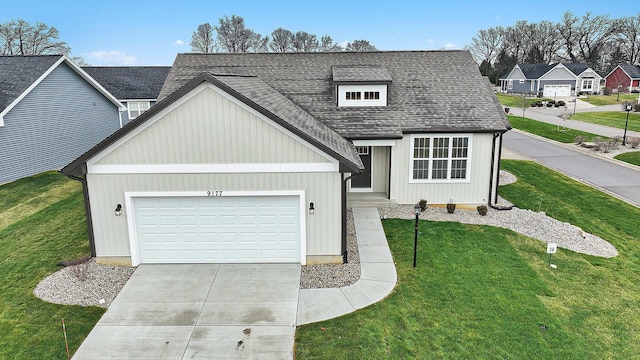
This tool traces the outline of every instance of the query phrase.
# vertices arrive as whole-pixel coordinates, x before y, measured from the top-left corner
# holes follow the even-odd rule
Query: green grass
[[[639,94],[627,93],[621,93],[618,100],[617,94],[607,95],[591,95],[587,97],[580,97],[580,100],[585,101],[593,105],[600,106],[604,105],[621,104],[627,102],[637,102]]]
[[[640,151],[637,151],[633,152],[629,152],[621,154],[618,155],[614,157],[615,159],[619,160],[635,165],[640,166]]]
[[[77,258],[89,253],[81,186],[76,182],[72,181],[57,173],[47,173],[0,186],[0,237],[0,335],[0,359],[62,359],[67,357],[60,319],[65,318],[70,348],[72,352],[78,347],[103,313],[104,309],[93,307],[67,306],[51,304],[40,300],[33,295],[33,290],[40,280],[59,269],[56,265],[57,261]],[[50,194],[50,197],[41,197],[43,193]]]
[[[502,93],[495,93],[499,101],[503,106],[508,107],[516,107],[523,108],[523,100],[522,96],[506,94]],[[525,101],[526,107],[530,107],[531,103],[534,103],[540,101],[551,100],[547,98],[527,97]]]
[[[571,116],[571,119],[576,120],[597,124],[624,129],[626,120],[627,112],[589,112],[587,113],[578,113],[575,115]],[[628,129],[634,131],[640,131],[640,113],[630,112],[629,115]]]
[[[559,249],[552,261],[559,266],[557,270],[548,269],[545,243],[509,231],[491,227],[421,221],[417,269],[412,268],[413,221],[390,219],[382,222],[398,269],[399,282],[393,293],[384,301],[343,317],[300,327],[296,334],[296,353],[298,359],[379,359],[437,358],[458,359],[622,359],[637,358],[640,353],[640,264],[637,253],[640,246],[640,229],[637,225],[640,210],[531,162],[504,161],[503,168],[518,175],[518,182],[501,188],[501,194],[524,208],[545,210],[550,215],[575,224],[608,240],[618,248],[620,255],[609,260]]]
[[[566,129],[563,131],[559,130],[557,125],[546,123],[527,118],[523,118],[519,116],[508,115],[508,118],[513,128],[560,142],[565,143],[570,143],[574,142],[576,136],[584,136],[589,140],[598,135],[585,132],[573,129]]]

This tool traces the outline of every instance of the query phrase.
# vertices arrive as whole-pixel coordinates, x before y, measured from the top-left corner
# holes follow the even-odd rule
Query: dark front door
[[[371,188],[371,152],[370,154],[371,147],[365,146],[356,146],[357,151],[360,156],[362,163],[363,161],[364,168],[363,172],[358,175],[354,176],[351,180],[351,188]]]

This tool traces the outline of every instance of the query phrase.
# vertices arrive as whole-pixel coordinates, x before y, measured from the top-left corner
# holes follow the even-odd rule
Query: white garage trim
[[[558,84],[556,85],[544,85],[543,90],[543,96],[546,97],[562,97],[571,96],[571,89],[572,85]]]
[[[125,192],[125,208],[123,209],[127,219],[130,250],[132,266],[136,266],[140,264],[139,242],[137,238],[137,231],[133,201],[135,198],[148,197],[214,197],[218,196],[225,197],[253,197],[276,196],[298,196],[299,200],[299,210],[300,216],[299,220],[300,248],[300,259],[301,265],[306,265],[306,210],[305,194],[303,190],[263,191],[234,191],[212,190],[204,191],[168,192]]]
[[[88,165],[88,172],[94,174],[156,174],[160,173],[179,174],[187,173],[191,174],[196,173],[246,173],[267,172],[280,173],[303,172],[339,172],[339,163],[335,160],[325,163],[249,163],[227,164],[130,164]]]

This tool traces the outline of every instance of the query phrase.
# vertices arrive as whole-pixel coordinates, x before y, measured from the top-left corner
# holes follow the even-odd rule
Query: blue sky
[[[279,26],[294,32],[302,30],[320,36],[327,34],[340,43],[361,39],[367,40],[381,50],[424,50],[448,48],[463,48],[480,29],[512,25],[518,20],[537,22],[541,20],[559,21],[565,11],[570,10],[581,17],[588,11],[596,15],[607,14],[614,18],[637,15],[640,11],[637,0],[620,0],[613,3],[600,0],[567,0],[560,2],[540,2],[463,0],[385,1],[374,0],[338,1],[331,0],[315,1],[290,1],[268,0],[257,1],[217,0],[146,1],[96,0],[73,1],[11,0],[1,6],[0,23],[22,18],[32,24],[42,22],[59,30],[61,39],[71,46],[73,56],[81,56],[92,65],[171,65],[177,53],[190,52],[189,42],[198,25],[207,22],[215,26],[224,15],[237,15],[243,17],[247,27],[263,35],[268,35]]]

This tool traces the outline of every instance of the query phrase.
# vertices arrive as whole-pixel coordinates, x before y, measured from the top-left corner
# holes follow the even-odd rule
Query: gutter
[[[347,238],[347,223],[346,225],[347,220],[346,216],[347,204],[347,181],[359,174],[357,173],[349,176],[343,179],[342,198],[342,246],[341,250],[343,255],[343,263],[348,263]],[[341,174],[344,176],[344,173]]]
[[[63,174],[72,179],[78,181],[82,184],[83,194],[84,200],[85,214],[87,225],[88,237],[91,257],[96,257],[95,245],[95,241],[94,232],[92,224],[91,210],[89,198],[87,182],[86,178],[82,178],[74,175],[68,174]]]
[[[505,207],[501,206],[494,206],[497,202],[498,196],[499,180],[500,164],[502,149],[502,138],[505,133],[499,132],[495,132],[493,135],[492,145],[492,150],[490,174],[490,178],[488,198],[488,206],[494,209],[499,210],[510,210],[515,206],[513,205]],[[495,159],[496,139],[500,137],[500,146],[498,150],[498,157],[497,174],[496,179],[494,199],[492,199],[493,185],[494,167]]]

